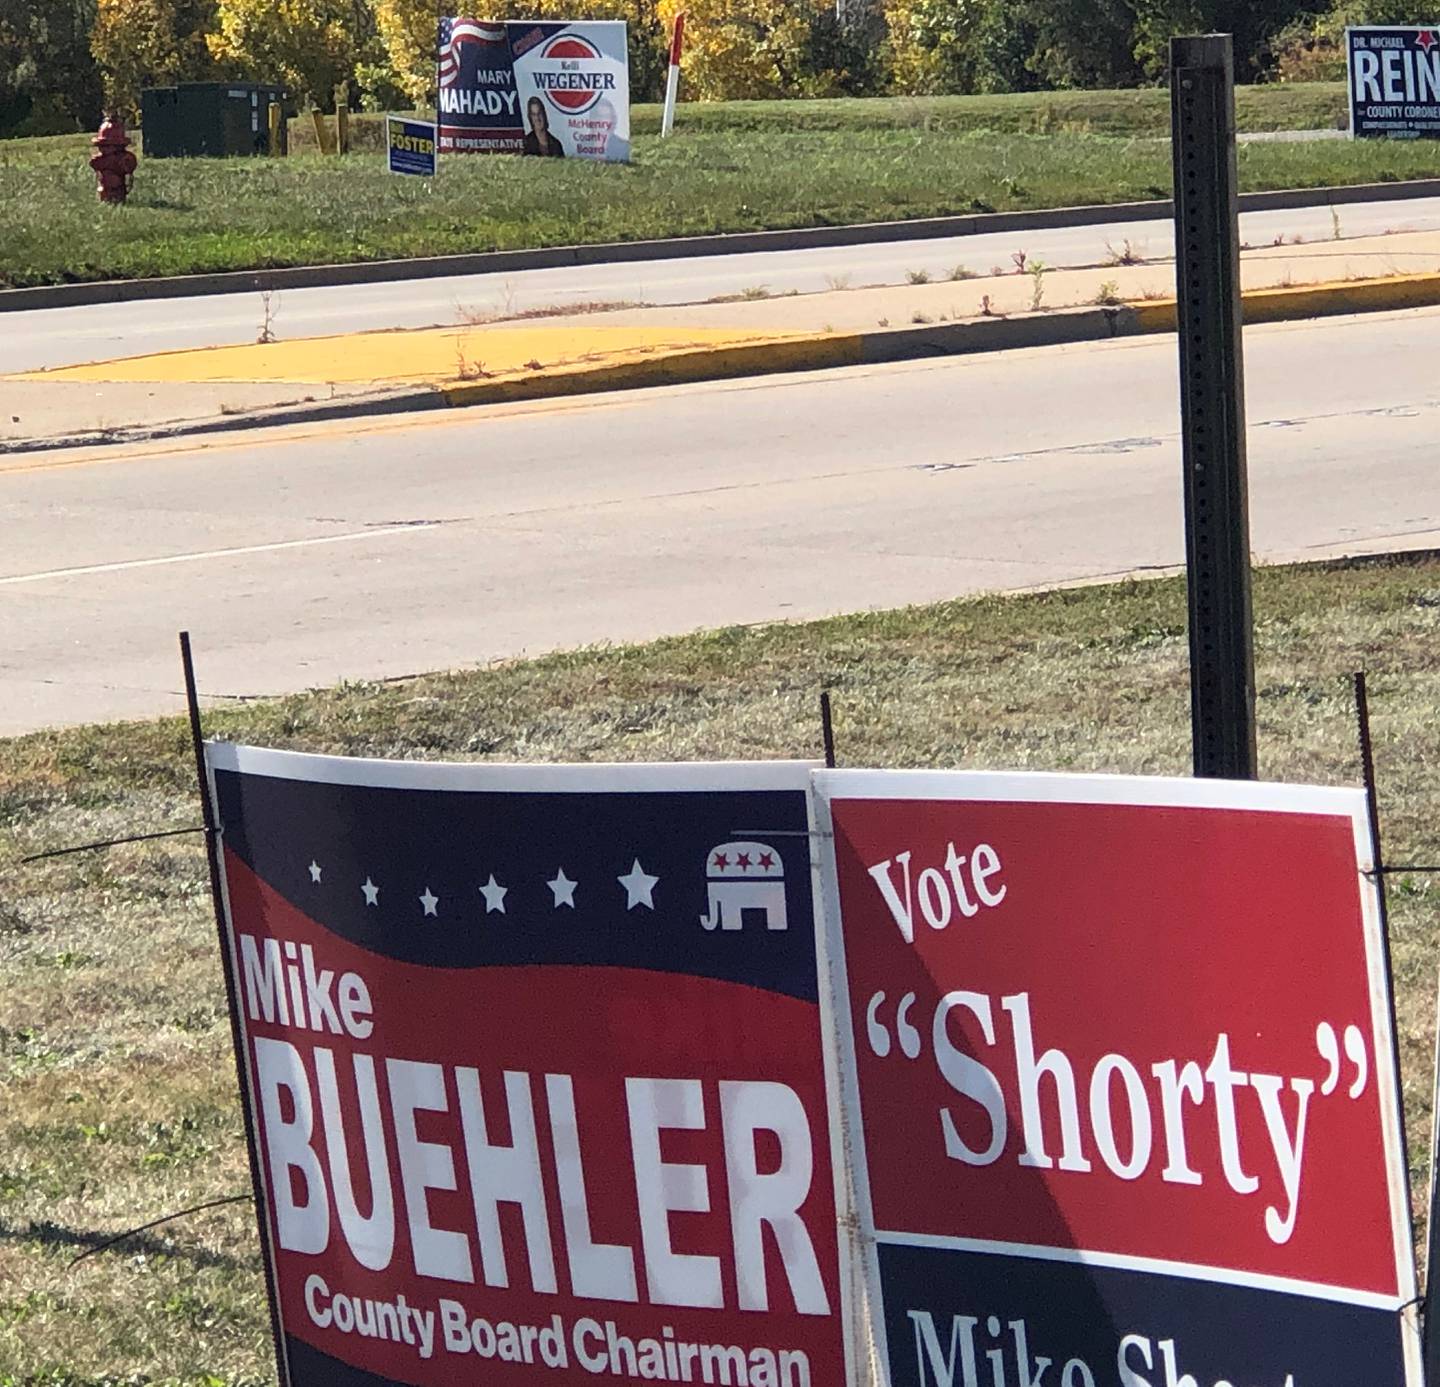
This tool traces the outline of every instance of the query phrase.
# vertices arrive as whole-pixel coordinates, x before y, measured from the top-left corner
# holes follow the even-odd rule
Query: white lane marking
[[[341,534],[185,553],[175,555],[55,569],[0,578],[0,586],[18,585],[58,579],[209,560],[322,545],[355,542],[376,537],[427,530],[442,525],[445,521],[429,521],[378,527]]]

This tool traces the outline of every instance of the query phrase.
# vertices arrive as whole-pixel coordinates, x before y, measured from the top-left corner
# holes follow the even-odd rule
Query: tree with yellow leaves
[[[213,63],[204,38],[215,22],[215,0],[98,0],[89,46],[103,74],[107,108],[131,113],[138,108],[139,91],[145,87],[206,79],[212,75]]]
[[[628,22],[632,96],[637,100],[655,99],[663,82],[666,44],[657,13],[656,0],[589,0],[581,7],[572,0],[453,0],[453,7],[443,12],[486,20],[523,19],[619,19]],[[396,81],[417,105],[434,103],[436,81],[438,16],[434,0],[374,0],[375,19]]]
[[[300,97],[324,105],[338,83],[350,81],[372,35],[373,18],[363,0],[217,0],[217,30],[207,37],[210,52],[217,61],[256,80],[281,81]]]
[[[808,39],[810,2],[787,0],[660,0],[661,19],[669,30],[678,11],[686,11],[686,44],[682,59],[682,77],[687,93],[699,99],[757,99],[795,94],[790,74]]]
[[[687,93],[701,100],[746,99],[804,96],[827,96],[866,90],[873,81],[863,44],[837,26],[833,0],[658,0],[659,18],[668,33],[678,12],[687,13],[682,71]]]
[[[433,105],[436,84],[438,18],[435,0],[375,0],[374,9],[378,31],[389,59],[389,67],[397,84],[417,106]]]

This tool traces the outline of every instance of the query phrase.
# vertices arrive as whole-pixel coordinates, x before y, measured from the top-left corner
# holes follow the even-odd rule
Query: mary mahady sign
[[[466,17],[443,17],[438,24],[438,113],[441,153],[511,153],[542,157],[626,161],[630,152],[627,30],[624,21],[482,21]]]
[[[1352,136],[1400,139],[1440,138],[1440,23],[1435,26],[1348,28],[1346,33]]]

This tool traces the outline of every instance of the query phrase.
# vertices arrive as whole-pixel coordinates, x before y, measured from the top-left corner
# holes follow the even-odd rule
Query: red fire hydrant
[[[122,117],[115,115],[106,118],[92,142],[95,152],[89,162],[97,177],[97,192],[99,200],[106,203],[123,203],[127,198],[137,164],[136,155],[132,152]]]

